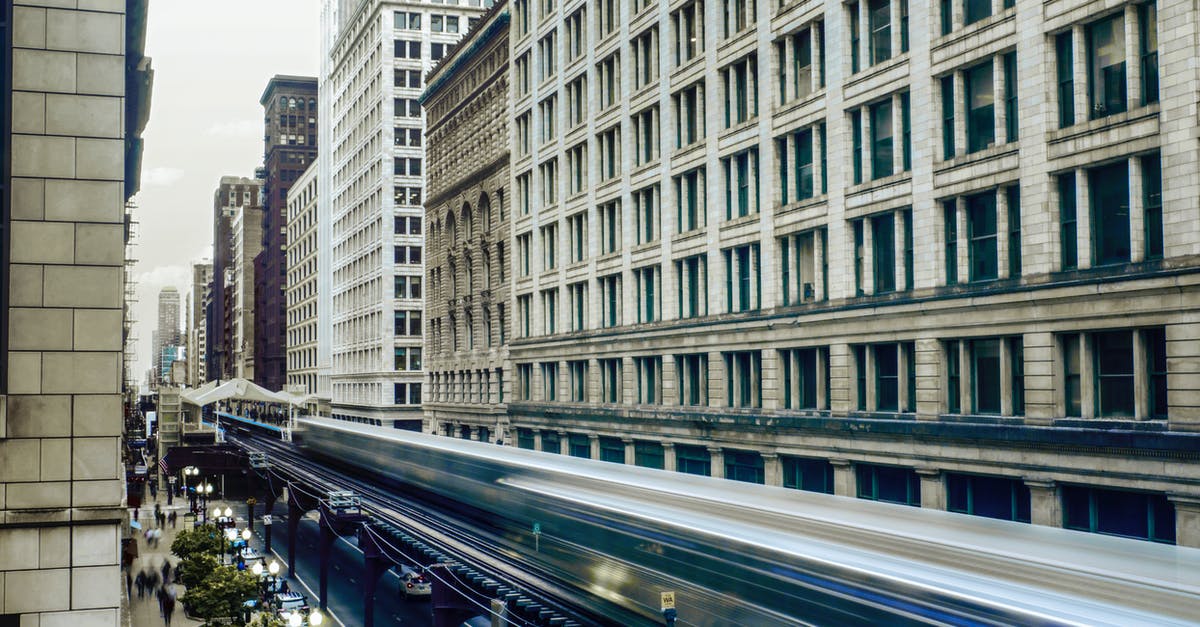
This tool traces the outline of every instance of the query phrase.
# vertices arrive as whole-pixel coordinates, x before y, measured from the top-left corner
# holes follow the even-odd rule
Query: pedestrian
[[[169,559],[164,558],[163,565],[161,569],[163,583],[165,584],[170,581],[171,565]]]
[[[170,627],[173,612],[175,608],[176,596],[174,584],[164,586],[162,594],[162,615],[164,619],[166,627]]]
[[[133,578],[130,568],[125,568],[125,583],[127,590],[127,597],[132,601],[132,596]]]
[[[152,531],[154,543],[154,548],[158,548],[161,537],[161,529],[154,529]]]
[[[154,569],[150,569],[147,575],[147,592],[157,592],[159,588],[159,575]]]
[[[138,591],[138,598],[140,599],[144,598],[146,589],[147,579],[144,571],[139,571],[135,579],[135,583]]]

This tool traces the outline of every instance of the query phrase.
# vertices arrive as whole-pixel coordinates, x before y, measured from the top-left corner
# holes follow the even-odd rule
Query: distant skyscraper
[[[209,298],[214,265],[206,260],[192,265],[193,277],[191,292],[188,297],[186,329],[187,365],[187,381],[189,385],[197,386],[207,381],[207,365],[205,359],[207,343],[207,329],[205,305]]]
[[[154,344],[152,354],[157,361],[166,346],[176,347],[181,344],[180,319],[180,295],[177,289],[171,285],[160,290],[158,300],[157,328],[152,340]],[[165,379],[160,376],[157,382],[162,383]]]
[[[214,192],[213,235],[213,263],[211,297],[206,308],[206,369],[209,379],[237,377],[234,359],[234,286],[233,281],[235,268],[234,239],[234,220],[236,215],[247,212],[251,214],[253,242],[249,242],[249,300],[253,311],[253,260],[261,248],[260,181],[254,178],[225,176],[220,179],[219,188]],[[243,245],[237,252],[245,254],[247,248]],[[253,330],[253,320],[249,319],[250,329]]]
[[[262,250],[255,259],[254,349],[255,381],[271,390],[281,389],[285,382],[286,366],[286,302],[284,292],[286,271],[287,226],[286,207],[288,190],[317,157],[317,78],[276,75],[269,82],[259,101],[265,110]]]

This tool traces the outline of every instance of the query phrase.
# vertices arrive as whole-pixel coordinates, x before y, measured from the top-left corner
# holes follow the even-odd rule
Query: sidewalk
[[[176,498],[171,506],[166,505],[166,495],[160,491],[156,501],[144,503],[140,509],[138,519],[143,528],[136,534],[139,556],[134,563],[130,574],[135,577],[143,569],[152,569],[160,573],[164,559],[172,563],[172,572],[180,560],[170,553],[170,546],[178,532],[191,527],[191,519],[184,520],[183,514],[187,511],[187,499]],[[128,607],[131,627],[165,627],[165,621],[160,614],[157,600],[152,592],[139,600],[136,585],[132,589],[132,599],[125,598],[123,602]],[[168,523],[162,529],[162,536],[155,548],[148,545],[141,532],[155,527],[154,514],[154,503],[160,504],[164,513],[176,512],[177,520],[174,528]],[[178,599],[184,592],[183,586],[176,584],[177,598],[176,608],[172,616],[171,627],[194,627],[202,625],[202,621],[190,619],[185,615]],[[122,588],[124,588],[124,574],[122,573]]]

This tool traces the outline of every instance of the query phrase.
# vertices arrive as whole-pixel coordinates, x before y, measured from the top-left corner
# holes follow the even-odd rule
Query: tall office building
[[[207,332],[205,304],[209,301],[213,272],[213,264],[206,260],[191,265],[193,274],[191,291],[188,296],[187,313],[187,323],[185,324],[188,374],[187,381],[190,386],[199,386],[207,381],[207,363],[205,357],[207,353]]]
[[[210,306],[206,312],[207,353],[205,357],[209,379],[226,379],[239,376],[236,357],[248,352],[234,336],[235,322],[234,309],[239,299],[249,302],[251,315],[253,307],[253,259],[261,249],[261,214],[260,191],[262,182],[256,178],[222,176],[214,193],[213,212],[213,268]],[[243,226],[239,235],[239,248],[235,257],[234,217],[249,213],[252,224],[246,226],[244,220],[238,219]],[[250,229],[251,242],[243,242],[246,227]],[[253,317],[245,321],[249,326],[251,343],[252,341]],[[240,285],[249,292],[238,293],[234,285]],[[242,283],[235,284],[235,274],[243,279]],[[252,343],[247,350],[252,356],[253,348]],[[244,324],[238,324],[238,329],[245,329]],[[241,258],[245,254],[250,254],[248,259]],[[238,311],[246,311],[239,304]]]
[[[500,442],[509,430],[504,391],[509,372],[506,324],[510,324],[511,306],[509,274],[511,205],[509,155],[508,2],[497,3],[428,76],[428,85],[421,99],[427,115],[428,177],[426,205],[427,276],[396,274],[393,294],[399,303],[410,305],[395,312],[395,335],[421,334],[421,298],[429,332],[426,338],[428,382],[449,382],[436,388],[448,393],[441,396],[425,395],[423,431]],[[397,383],[394,391],[396,403],[421,403],[421,384]]]
[[[269,82],[260,99],[265,111],[263,203],[262,249],[255,261],[256,288],[254,313],[255,327],[255,382],[272,390],[281,390],[285,382],[286,367],[286,300],[287,200],[288,190],[317,157],[317,78],[276,75]]]
[[[138,191],[143,129],[149,116],[150,60],[144,57],[146,1],[91,3],[88,10],[76,10],[75,3],[0,1],[0,129],[0,217],[3,241],[0,341],[0,402],[5,403],[0,428],[0,623],[7,625],[51,625],[82,624],[115,627],[122,624],[121,543],[128,513],[120,449],[123,429],[122,368],[126,201]]]
[[[157,322],[154,351],[155,355],[159,354],[164,346],[180,346],[180,314],[181,302],[178,290],[172,286],[166,286],[159,291],[157,302]]]
[[[315,164],[306,169],[295,182],[288,194],[287,227],[287,313],[287,383],[290,390],[303,389],[304,394],[318,395],[318,379],[328,377],[328,372],[319,368],[317,360],[317,342],[320,328],[329,322],[318,315],[318,252],[320,248],[317,239],[317,168]]]
[[[1200,16],[1194,4],[1178,0],[1109,3],[946,0],[931,7],[902,0],[845,2],[536,2],[517,0],[511,27],[514,336],[509,345],[515,388],[506,405],[517,445],[599,459],[1193,546],[1200,545],[1200,372],[1198,168],[1196,34]],[[466,383],[461,377],[435,378],[427,396],[446,399]]]
[[[339,8],[339,30],[330,52],[330,74],[324,86],[331,94],[332,138],[323,146],[331,168],[332,284],[332,411],[337,417],[372,422],[400,419],[407,427],[420,428],[420,405],[397,405],[394,394],[397,384],[419,384],[423,381],[422,336],[394,335],[395,312],[406,310],[391,294],[395,275],[423,275],[423,234],[411,231],[411,224],[422,225],[421,200],[424,188],[423,115],[418,101],[423,85],[423,75],[470,26],[470,20],[482,13],[482,0],[473,0],[463,5],[365,0],[349,11],[345,2]]]

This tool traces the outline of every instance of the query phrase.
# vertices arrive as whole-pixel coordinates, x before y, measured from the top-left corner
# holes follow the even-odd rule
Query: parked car
[[[431,594],[431,585],[429,581],[422,572],[408,566],[400,566],[400,577],[399,590],[400,596],[406,599],[412,597],[429,597]]]

